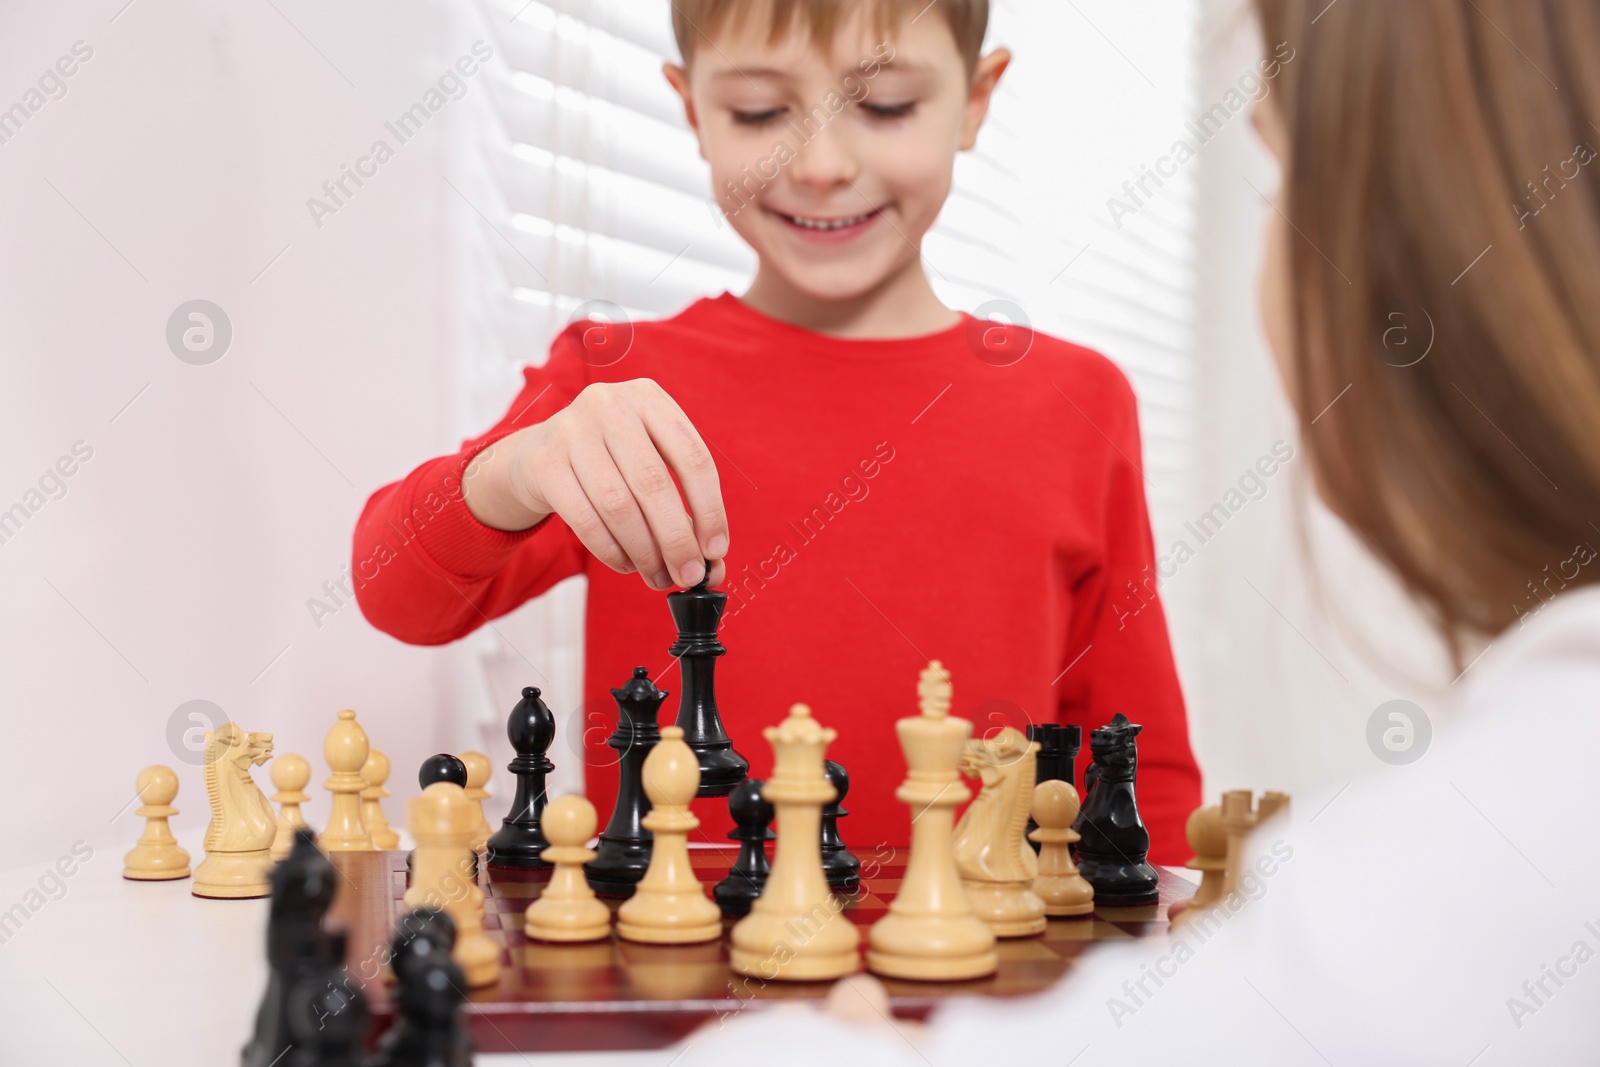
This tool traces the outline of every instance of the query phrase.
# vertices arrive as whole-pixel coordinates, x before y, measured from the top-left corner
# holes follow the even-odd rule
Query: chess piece
[[[382,1036],[365,1067],[472,1067],[472,1046],[458,1010],[464,1001],[465,978],[449,957],[454,940],[454,927],[445,912],[425,908],[408,913],[397,925],[391,949],[391,964],[397,981],[392,997],[395,1010],[395,1022]]]
[[[1081,730],[1080,726],[1055,723],[1029,724],[1026,731],[1027,739],[1039,742],[1040,748],[1036,757],[1036,784],[1054,780],[1063,781],[1075,788],[1075,760],[1081,749]],[[1029,847],[1036,855],[1041,851],[1041,844],[1031,836],[1037,825],[1031,815],[1027,826]]]
[[[466,788],[467,770],[463,760],[449,753],[439,753],[425,759],[419,767],[418,780],[420,789],[425,790],[436,782],[445,781]],[[468,876],[475,883],[478,877],[478,857],[475,850]],[[409,884],[415,850],[407,855],[407,875]]]
[[[272,734],[247,732],[231,721],[206,734],[205,778],[212,816],[203,843],[206,856],[194,872],[193,895],[221,899],[263,897],[271,892],[268,877],[273,865],[269,849],[276,835],[276,813],[251,776],[250,766],[264,764],[272,755]]]
[[[413,878],[403,900],[408,908],[432,907],[446,911],[456,926],[456,939],[452,956],[471,988],[493,985],[500,977],[501,965],[499,949],[484,932],[484,894],[469,876],[475,858],[470,846],[474,824],[473,807],[459,784],[437,781],[409,803],[407,826],[417,845],[413,853]]]
[[[370,749],[361,773],[367,787],[360,791],[362,820],[371,836],[375,848],[382,850],[398,849],[399,845],[398,835],[391,827],[381,808],[381,799],[390,795],[383,786],[389,776],[391,767],[388,757],[380,750]]]
[[[1158,901],[1158,874],[1146,861],[1150,839],[1138,810],[1135,789],[1137,763],[1136,738],[1142,728],[1118,712],[1112,722],[1091,732],[1092,780],[1073,829],[1081,834],[1078,850],[1078,871],[1093,886],[1098,906],[1130,906],[1154,904]]]
[[[730,813],[736,827],[728,833],[728,837],[741,843],[739,852],[728,873],[713,889],[713,896],[724,915],[736,917],[748,914],[754,901],[760,896],[770,872],[764,843],[777,837],[768,827],[775,815],[773,806],[760,795],[765,783],[759,779],[748,778],[734,787],[728,799]]]
[[[485,816],[483,802],[491,797],[485,788],[491,775],[492,769],[489,757],[483,753],[475,751],[464,751],[460,758],[466,770],[465,792],[468,798],[473,801],[476,812],[477,828],[474,834],[473,847],[476,853],[485,849],[492,827]]]
[[[283,861],[292,850],[296,830],[307,826],[300,806],[311,798],[304,791],[310,782],[311,766],[305,758],[296,754],[286,753],[275,757],[271,763],[270,776],[277,791],[271,798],[278,806],[276,834],[269,853],[274,861]]]
[[[465,789],[467,780],[467,770],[464,761],[454,755],[446,753],[440,753],[425,759],[419,768],[418,780],[420,789],[424,790],[435,782],[448,781]]]
[[[635,893],[618,910],[617,934],[626,940],[655,944],[681,944],[715,940],[721,936],[722,926],[719,908],[708,899],[694,872],[688,855],[687,834],[699,826],[699,820],[689,812],[689,802],[695,797],[700,775],[697,757],[684,741],[684,731],[675,725],[661,729],[661,738],[644,762],[641,776],[652,808],[643,820],[643,827],[653,833],[652,855],[646,873],[637,885]]]
[[[678,633],[677,641],[667,650],[679,661],[683,684],[676,724],[684,730],[685,741],[697,755],[701,772],[698,797],[726,796],[748,774],[749,762],[734,749],[719,715],[714,688],[715,659],[725,654],[726,648],[718,641],[717,633],[728,595],[708,588],[709,565],[706,578],[693,588],[666,594]]]
[[[1046,905],[1031,889],[1038,864],[1030,849],[1025,849],[1023,837],[1033,798],[1037,742],[1027,740],[1021,732],[1008,726],[985,738],[969,740],[959,767],[967,776],[981,780],[981,792],[963,814],[954,831],[953,852],[972,910],[1002,938],[1030,936],[1046,929]]]
[[[600,940],[610,937],[611,912],[595,895],[583,876],[582,864],[596,856],[585,844],[597,826],[597,814],[592,804],[582,796],[568,794],[556,799],[545,810],[542,826],[550,843],[543,856],[555,865],[554,873],[539,897],[525,911],[525,932],[528,937],[544,941],[577,942]]]
[[[546,755],[555,737],[554,717],[542,700],[538,687],[526,687],[508,719],[507,734],[516,755],[507,767],[516,781],[514,799],[500,829],[488,838],[486,857],[490,867],[534,869],[551,867],[540,855],[548,843],[540,828],[540,820],[546,801],[546,775],[555,768]]]
[[[994,931],[973,912],[958,871],[952,848],[953,811],[972,794],[960,781],[956,770],[972,728],[970,721],[949,716],[952,694],[949,673],[935,660],[921,674],[918,687],[920,715],[899,720],[895,728],[910,771],[895,796],[910,808],[912,833],[910,857],[902,883],[885,916],[872,925],[868,936],[867,969],[877,975],[924,980],[964,980],[994,973],[999,964]]]
[[[1070,783],[1059,778],[1037,783],[1033,793],[1032,813],[1037,826],[1030,835],[1040,846],[1038,857],[1038,874],[1033,883],[1033,890],[1044,903],[1046,916],[1059,917],[1091,914],[1094,906],[1094,888],[1078,873],[1069,848],[1081,836],[1071,828],[1080,808],[1076,791]]]
[[[266,938],[269,975],[266,990],[258,1009],[254,1033],[242,1052],[242,1067],[268,1067],[282,1060],[286,1050],[294,1043],[289,1024],[288,994],[297,984],[316,975],[328,956],[322,923],[335,895],[337,871],[316,845],[312,830],[301,826],[292,833],[290,852],[270,874],[271,892]]]
[[[838,796],[824,769],[824,750],[837,736],[835,729],[820,727],[805,704],[795,704],[779,727],[769,727],[762,732],[774,751],[774,768],[760,795],[777,810],[778,840],[776,854],[765,886],[748,914],[731,931],[730,965],[735,972],[768,980],[810,980],[838,978],[858,970],[860,933],[856,925],[842,915],[844,904],[834,896],[823,873],[821,850],[822,807]]]
[[[125,855],[123,877],[132,880],[172,880],[190,876],[190,856],[177,842],[170,829],[168,819],[179,812],[172,804],[180,787],[178,777],[170,767],[155,764],[142,770],[136,780],[136,792],[143,805],[134,813],[147,820],[135,847]]]
[[[1172,926],[1177,930],[1223,899],[1227,872],[1228,837],[1225,827],[1222,806],[1204,806],[1192,812],[1186,824],[1186,838],[1195,855],[1185,864],[1188,868],[1202,872],[1202,880],[1196,891],[1181,909],[1171,913]]]
[[[369,785],[360,773],[368,759],[370,747],[367,735],[355,720],[356,712],[345,708],[338,713],[338,721],[325,737],[324,758],[332,773],[323,786],[332,793],[328,820],[319,842],[324,851],[370,851],[376,849],[372,837],[362,819],[360,794]]]
[[[821,832],[821,850],[824,873],[829,886],[847,896],[853,895],[860,887],[860,861],[849,852],[838,830],[838,819],[849,814],[841,805],[849,789],[849,777],[845,767],[829,759],[824,765],[826,776],[836,791],[836,798],[825,806],[822,813]]]
[[[294,1048],[282,1062],[289,1067],[362,1067],[362,1051],[369,1019],[369,1011],[358,981],[354,983],[342,971],[347,936],[342,930],[326,934],[320,968],[314,973],[294,985],[288,994],[288,1018]]]
[[[589,885],[602,897],[629,897],[647,869],[651,858],[652,834],[641,823],[651,807],[641,781],[643,763],[661,737],[656,715],[669,694],[657,688],[649,679],[648,669],[642,666],[634,668],[630,681],[620,688],[610,690],[619,710],[618,726],[606,743],[619,754],[619,788],[608,826],[599,836],[595,858],[584,866]]]
[[[1273,816],[1288,806],[1289,798],[1285,793],[1269,791],[1264,793],[1258,807],[1252,790],[1231,790],[1222,794],[1221,817],[1226,837],[1225,877],[1221,895],[1227,896],[1237,892],[1248,837],[1262,821]]]

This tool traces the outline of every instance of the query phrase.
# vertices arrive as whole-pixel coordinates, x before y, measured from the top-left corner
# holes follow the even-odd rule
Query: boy
[[[1112,606],[1153,563],[1133,394],[1121,373],[1100,355],[1053,338],[974,319],[941,305],[921,268],[920,244],[949,194],[955,153],[972,147],[1009,53],[982,53],[987,1],[674,0],[674,27],[684,62],[664,69],[701,144],[726,221],[757,252],[759,267],[748,293],[699,300],[673,319],[614,328],[583,321],[565,330],[495,429],[372,496],[356,530],[360,605],[374,625],[410,643],[448,643],[576,573],[587,574],[585,701],[599,701],[640,662],[659,667],[672,633],[662,590],[699,583],[709,560],[711,582],[729,593],[717,700],[733,743],[763,778],[772,758],[760,732],[801,700],[840,735],[828,753],[852,772],[846,839],[862,857],[909,839],[908,815],[893,795],[904,773],[892,723],[916,711],[916,674],[932,658],[951,669],[959,713],[975,721],[975,733],[1046,720],[1099,726],[1121,710],[1143,724],[1139,794],[1158,863],[1184,860],[1183,823],[1201,798],[1164,617],[1158,602],[1130,616]],[[615,766],[588,766],[587,790],[604,817],[616,796]],[[723,802],[696,802],[705,841],[719,841],[730,824]],[[405,546],[370,557],[392,529],[408,529]]]

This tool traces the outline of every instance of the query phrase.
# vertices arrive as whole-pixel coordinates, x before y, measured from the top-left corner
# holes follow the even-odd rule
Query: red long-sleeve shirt
[[[461,476],[473,456],[506,433],[550,418],[591,382],[652,378],[673,397],[712,448],[732,533],[716,697],[728,732],[759,778],[773,758],[761,732],[801,701],[839,734],[829,751],[852,775],[841,832],[858,856],[909,840],[909,813],[892,796],[906,773],[893,722],[917,712],[917,673],[936,658],[952,673],[956,713],[972,720],[978,735],[1003,725],[1056,720],[1084,727],[1077,781],[1088,761],[1088,732],[1121,711],[1143,725],[1137,790],[1157,863],[1185,860],[1184,822],[1201,799],[1163,608],[1153,593],[1154,558],[1142,477],[1135,399],[1122,372],[1093,350],[972,318],[933,336],[889,340],[840,340],[769,319],[727,293],[698,301],[672,319],[620,327],[580,322],[557,337],[547,364],[525,370],[526,384],[498,426],[372,495],[354,533],[354,568],[360,606],[372,624],[406,642],[439,645],[459,638],[575,573],[588,575],[584,700],[588,707],[611,707],[609,692],[643,664],[671,695],[661,712],[663,724],[676,717],[680,677],[666,650],[676,636],[663,594],[595,562],[558,516],[519,534],[479,524],[461,500]],[[585,782],[604,824],[614,799],[617,773],[601,729],[591,728]],[[731,824],[722,801],[696,801],[700,839],[722,842]]]

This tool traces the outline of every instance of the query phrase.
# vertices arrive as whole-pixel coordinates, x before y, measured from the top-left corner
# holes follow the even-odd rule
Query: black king
[[[680,663],[682,678],[680,704],[676,723],[684,732],[684,740],[697,755],[701,773],[698,797],[727,796],[748,774],[749,762],[734,750],[719,715],[715,698],[713,674],[716,659],[727,652],[716,636],[728,595],[707,588],[707,578],[694,587],[666,595],[678,632],[678,639],[668,650]]]

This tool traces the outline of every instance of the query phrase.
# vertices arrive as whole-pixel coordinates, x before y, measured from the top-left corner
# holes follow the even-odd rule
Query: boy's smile
[[[921,266],[921,243],[950,193],[955,154],[972,146],[996,82],[1009,58],[1002,50],[981,58],[971,77],[949,24],[938,17],[904,19],[887,35],[875,29],[872,5],[861,5],[829,42],[813,42],[799,26],[771,41],[764,18],[731,19],[698,49],[688,70],[669,65],[666,74],[680,94],[711,171],[713,192],[722,217],[758,255],[759,269],[745,302],[776,318],[846,336],[909,336],[944,329],[959,319],[936,299]]]

